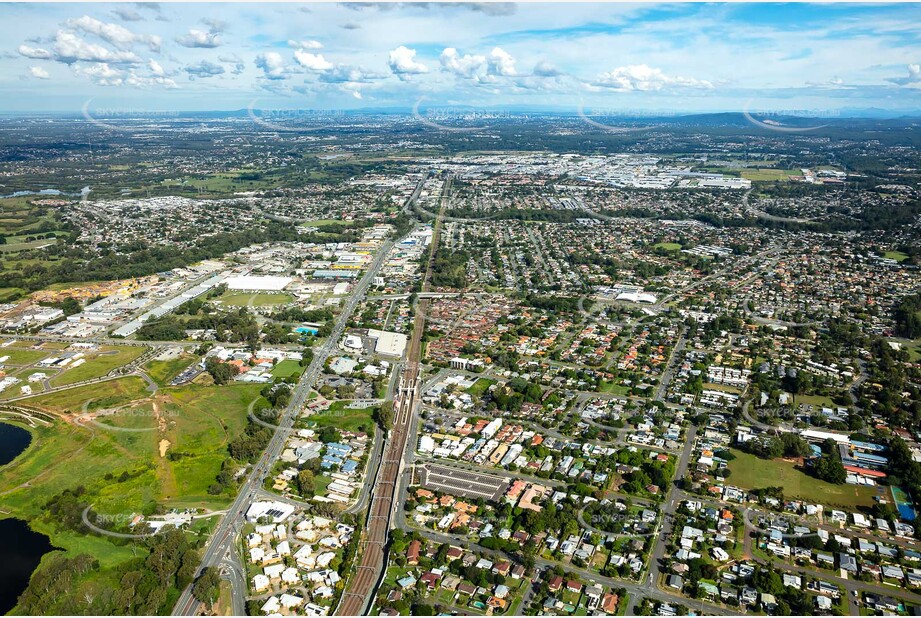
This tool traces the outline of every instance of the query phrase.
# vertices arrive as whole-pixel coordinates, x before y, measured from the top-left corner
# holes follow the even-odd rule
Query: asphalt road
[[[393,245],[391,240],[380,247],[372,263],[349,297],[345,306],[337,318],[331,334],[324,344],[316,350],[313,360],[296,385],[289,404],[279,421],[279,425],[265,450],[246,478],[228,512],[218,524],[204,549],[199,574],[206,566],[218,566],[223,563],[239,568],[240,572],[245,572],[235,549],[235,541],[245,522],[245,513],[257,498],[257,492],[283,450],[297,417],[305,405],[308,396],[323,368],[326,359],[332,354],[343,334],[349,319],[366,292]],[[197,615],[201,609],[200,604],[194,597],[190,585],[182,593],[173,610],[173,615]],[[244,602],[247,591],[246,583],[231,578],[235,607]]]

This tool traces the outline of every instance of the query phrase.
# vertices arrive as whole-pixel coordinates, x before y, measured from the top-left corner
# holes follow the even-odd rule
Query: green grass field
[[[896,260],[897,262],[901,262],[908,259],[909,257],[908,255],[902,252],[898,251],[886,251],[883,257],[890,259]]]
[[[98,417],[97,424],[75,422],[67,415],[46,426],[30,428],[34,439],[25,452],[12,463],[0,469],[0,500],[6,515],[29,521],[32,528],[49,536],[54,547],[71,557],[84,553],[98,559],[103,571],[84,576],[74,573],[74,589],[100,591],[117,586],[121,575],[117,570],[128,561],[145,556],[144,545],[91,534],[79,527],[60,526],[60,519],[50,515],[45,504],[66,489],[85,488],[81,501],[93,505],[95,513],[122,516],[151,511],[156,504],[169,508],[197,507],[220,510],[233,499],[229,490],[215,497],[207,492],[227,456],[227,444],[244,430],[248,406],[258,395],[260,385],[237,384],[220,387],[187,386],[163,389],[151,396],[143,379],[132,376],[28,398],[24,404],[64,415],[81,411],[85,402],[90,401],[89,410],[116,409],[114,413]],[[201,531],[214,524],[211,519],[193,527]],[[178,457],[163,456],[165,440],[169,443],[165,454],[176,453]],[[119,431],[118,429],[144,429],[146,431]]]
[[[8,360],[4,361],[4,365],[25,366],[39,361],[51,355],[50,350],[41,350],[27,349],[19,347],[10,347],[6,348],[0,348],[0,357],[9,356]]]
[[[791,170],[764,168],[746,169],[741,171],[741,176],[752,181],[763,181],[767,182],[788,181],[790,175],[799,175],[802,173],[798,170]]]
[[[482,397],[489,388],[497,382],[484,378],[479,378],[473,385],[466,390],[467,393],[473,396]]]
[[[271,374],[276,377],[286,378],[296,374],[300,375],[302,368],[297,360],[284,360],[277,363],[272,369]]]
[[[137,346],[101,346],[98,351],[87,355],[86,362],[76,367],[67,367],[61,373],[49,380],[53,386],[61,386],[104,376],[114,369],[126,365],[141,356],[144,352],[144,348]]]
[[[337,401],[332,403],[329,409],[309,416],[309,421],[313,422],[320,428],[331,426],[341,430],[352,431],[364,431],[371,435],[374,430],[374,423],[371,416],[374,408],[358,409],[351,409],[346,407],[352,402],[346,401]]]
[[[228,306],[238,306],[243,307],[247,306],[260,307],[282,305],[293,302],[294,297],[289,294],[281,293],[258,293],[238,292],[228,291],[216,299]]]
[[[678,243],[662,242],[653,245],[653,249],[663,249],[672,252],[681,250],[682,245]]]
[[[152,360],[144,366],[147,375],[161,386],[166,386],[171,380],[194,362],[195,358],[186,354],[184,354],[176,358],[165,361]]]
[[[835,485],[816,479],[797,469],[794,463],[780,459],[765,460],[739,450],[731,449],[735,459],[729,462],[730,475],[727,482],[744,489],[752,489],[779,486],[783,487],[785,497],[801,499],[853,510],[860,506],[872,506],[875,490],[871,487],[848,485]]]

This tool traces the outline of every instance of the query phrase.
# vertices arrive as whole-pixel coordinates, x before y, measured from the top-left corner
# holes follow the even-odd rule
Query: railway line
[[[403,472],[405,461],[403,456],[408,442],[414,434],[413,418],[415,409],[420,403],[422,337],[429,298],[422,298],[418,302],[407,358],[394,404],[394,417],[371,493],[372,497],[367,514],[364,536],[359,545],[357,564],[347,583],[335,615],[356,616],[365,614],[372,602],[374,593],[386,569],[389,534],[397,508],[401,508],[402,501],[397,499],[400,477]],[[450,186],[450,177],[445,184],[439,213],[434,225],[431,245],[422,288],[423,293],[428,292],[446,204],[445,198]]]

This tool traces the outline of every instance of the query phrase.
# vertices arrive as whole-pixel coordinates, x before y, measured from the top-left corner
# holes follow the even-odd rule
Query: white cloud
[[[484,70],[487,64],[487,60],[485,56],[467,54],[461,57],[455,48],[445,48],[440,56],[440,63],[444,70],[469,79],[477,78],[475,77]]]
[[[323,44],[318,41],[314,40],[288,40],[288,45],[293,48],[302,49],[318,50],[323,48]]]
[[[389,53],[389,60],[388,64],[392,72],[398,75],[406,75],[427,73],[429,69],[423,64],[415,60],[416,51],[401,45]]]
[[[921,64],[912,63],[907,66],[908,74],[906,77],[889,79],[890,82],[902,86],[912,86],[917,84],[921,84]],[[20,48],[20,53],[22,53],[22,48]]]
[[[324,73],[320,76],[319,80],[326,83],[368,83],[374,80],[382,78],[383,76],[369,72],[360,67],[341,64],[335,66],[333,69]]]
[[[165,76],[165,71],[162,66],[156,60],[150,59],[148,65],[152,73],[157,76]]]
[[[241,75],[245,69],[245,63],[240,57],[235,54],[228,56],[219,56],[218,60],[223,63],[232,64],[234,68],[230,71],[234,75]]]
[[[31,76],[36,78],[45,80],[50,79],[50,75],[44,68],[37,66],[30,66],[29,71]]]
[[[161,86],[168,89],[173,89],[178,87],[174,80],[170,78],[159,76],[150,77],[137,75],[133,70],[124,80],[125,85],[141,88],[146,88],[154,86]]]
[[[222,43],[218,33],[214,32],[207,32],[196,29],[190,29],[187,34],[176,39],[179,44],[185,47],[194,48],[214,48],[219,47]]]
[[[113,51],[100,45],[86,41],[72,32],[65,30],[59,30],[56,35],[55,42],[53,48],[55,60],[69,64],[79,61],[97,62],[132,63],[138,63],[142,60],[131,51]]]
[[[616,68],[612,71],[601,74],[594,85],[598,87],[620,91],[659,91],[663,89],[672,87],[709,89],[714,86],[708,81],[676,76],[666,75],[661,69],[650,67],[644,64],[630,65]]]
[[[540,77],[555,77],[563,75],[563,72],[558,69],[551,63],[547,61],[540,61],[535,66],[533,70],[533,75]]]
[[[515,59],[508,53],[499,47],[495,47],[490,53],[487,59],[490,73],[494,75],[503,76],[513,76],[517,74],[515,64]]]
[[[34,59],[50,59],[54,56],[50,51],[42,48],[34,48],[24,44],[19,46],[18,51],[23,56]]]
[[[192,78],[206,78],[221,75],[225,73],[224,66],[204,60],[197,64],[186,66],[183,70]]]
[[[118,7],[113,9],[113,13],[118,17],[124,21],[129,21],[133,22],[140,21],[144,21],[144,17],[137,12],[123,7]]]
[[[121,49],[127,49],[136,43],[142,43],[146,45],[153,51],[159,51],[162,41],[159,36],[134,33],[121,25],[103,22],[89,16],[85,15],[79,18],[67,20],[68,27],[88,34],[92,34]]]
[[[90,79],[99,85],[108,86],[118,86],[124,83],[122,72],[108,65],[108,63],[100,62],[88,66],[80,65],[74,65],[74,72],[78,75]]]
[[[320,72],[329,70],[333,68],[333,64],[329,62],[320,54],[315,54],[299,49],[295,51],[295,58],[300,65],[311,71]]]
[[[280,80],[286,78],[286,66],[283,58],[278,52],[265,52],[257,56],[255,60],[255,65],[259,68],[263,70],[265,77],[271,80]]]

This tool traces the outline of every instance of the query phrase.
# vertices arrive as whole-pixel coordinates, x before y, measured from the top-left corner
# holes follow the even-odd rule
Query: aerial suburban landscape
[[[921,42],[919,5],[674,5],[435,3],[260,5],[128,3],[0,6],[0,508],[0,614],[22,615],[344,616],[455,615],[486,616],[921,615]]]

